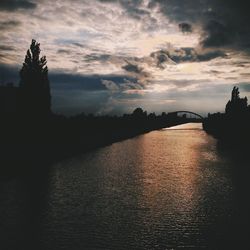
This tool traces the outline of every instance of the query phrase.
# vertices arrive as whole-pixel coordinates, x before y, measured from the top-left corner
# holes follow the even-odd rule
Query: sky
[[[54,112],[71,115],[83,112],[100,115],[130,113],[137,107],[141,107],[149,112],[161,113],[182,110],[189,110],[204,115],[210,112],[223,112],[231,91],[234,85],[240,88],[241,96],[250,97],[250,30],[249,26],[250,20],[247,1],[242,0],[101,0],[0,0],[0,84],[12,81],[18,85],[19,81],[18,73],[22,66],[23,61],[32,39],[37,40],[41,45],[41,54],[47,56],[52,97],[52,108]]]

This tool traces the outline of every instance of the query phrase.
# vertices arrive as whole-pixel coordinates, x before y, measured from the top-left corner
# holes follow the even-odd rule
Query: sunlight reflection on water
[[[217,164],[217,157],[215,147],[215,140],[205,134],[201,129],[201,124],[185,124],[168,129],[149,133],[132,139],[117,143],[66,163],[61,167],[54,166],[55,173],[52,177],[52,195],[50,199],[54,202],[51,208],[58,213],[51,216],[51,221],[57,222],[59,230],[68,227],[68,223],[76,226],[84,234],[85,242],[89,247],[101,247],[113,249],[149,249],[169,247],[207,247],[206,234],[212,233],[210,225],[216,217],[227,213],[230,209],[232,183],[227,174],[227,167],[222,160],[218,163],[224,168],[223,172],[219,171],[210,164]],[[69,222],[59,220],[65,217],[69,217]]]
[[[216,140],[206,134],[201,128],[201,124],[185,124],[174,128],[155,131],[99,149],[75,158],[54,165],[51,170],[46,180],[46,184],[39,210],[33,213],[39,218],[33,226],[33,230],[42,249],[72,249],[184,249],[228,249],[230,236],[234,231],[232,219],[235,213],[234,186],[231,168],[232,163],[225,157],[219,154],[216,145]]]

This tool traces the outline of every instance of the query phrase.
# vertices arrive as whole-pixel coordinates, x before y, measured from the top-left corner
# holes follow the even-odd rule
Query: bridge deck
[[[199,118],[204,119],[204,117],[194,112],[190,111],[176,111],[168,113],[169,114],[185,113],[192,114],[199,117]]]

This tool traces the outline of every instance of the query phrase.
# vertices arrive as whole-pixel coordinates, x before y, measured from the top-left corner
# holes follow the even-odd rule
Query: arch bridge
[[[182,113],[185,114],[190,114],[191,117],[191,115],[197,117],[202,120],[205,118],[199,114],[196,113],[191,111],[186,111],[180,110],[182,111],[176,111],[168,113],[170,115],[176,115],[177,117],[177,115]],[[187,117],[186,117],[187,119],[189,118]]]

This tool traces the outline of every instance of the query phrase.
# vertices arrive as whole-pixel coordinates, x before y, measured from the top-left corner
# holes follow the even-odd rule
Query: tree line
[[[250,105],[248,105],[248,101],[247,97],[241,98],[240,95],[239,88],[235,86],[232,91],[231,95],[231,99],[229,100],[225,106],[225,113],[220,113],[208,114],[208,116],[203,122],[203,126],[204,130],[213,135],[221,141],[229,145],[236,145],[241,147],[239,148],[247,148],[250,138]]]
[[[0,145],[1,159],[13,159],[17,161],[24,159],[35,159],[44,155],[43,159],[52,160],[78,153],[111,143],[153,130],[188,122],[189,120],[184,117],[178,117],[177,114],[166,114],[164,111],[160,116],[153,113],[149,114],[141,108],[137,108],[130,114],[125,114],[122,116],[98,116],[81,114],[70,117],[67,117],[53,113],[51,109],[51,96],[48,72],[47,61],[45,56],[40,57],[40,45],[36,40],[32,40],[30,47],[27,51],[24,62],[20,71],[20,82],[18,87],[10,86],[0,87],[0,115],[1,119],[0,128],[0,134],[1,138]]]

